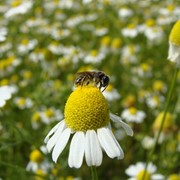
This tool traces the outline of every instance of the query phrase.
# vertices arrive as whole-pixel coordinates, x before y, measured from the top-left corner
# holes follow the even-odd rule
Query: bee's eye
[[[107,76],[103,76],[102,81],[104,85],[104,86],[108,85],[109,81],[109,77]]]

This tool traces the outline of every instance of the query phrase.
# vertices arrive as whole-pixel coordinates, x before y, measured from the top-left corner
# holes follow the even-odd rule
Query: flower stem
[[[93,166],[89,167],[91,168],[91,179],[94,180],[98,180],[97,172],[96,167],[97,166]]]
[[[165,105],[164,112],[160,128],[157,135],[155,139],[155,142],[153,147],[152,150],[151,150],[146,162],[145,169],[142,179],[143,180],[145,179],[147,168],[150,161],[152,161],[153,155],[155,151],[158,144],[159,140],[163,127],[165,121],[166,115],[168,111],[171,99],[175,85],[177,77],[179,70],[179,68],[176,68],[173,76],[173,79],[171,83],[167,98]]]

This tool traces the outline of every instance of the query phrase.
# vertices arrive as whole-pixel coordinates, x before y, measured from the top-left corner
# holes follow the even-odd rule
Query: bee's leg
[[[108,85],[107,84],[101,92],[104,92]]]

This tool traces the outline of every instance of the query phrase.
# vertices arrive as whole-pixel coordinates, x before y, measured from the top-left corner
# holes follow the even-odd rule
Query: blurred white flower
[[[20,43],[18,47],[18,51],[19,53],[24,54],[28,52],[33,49],[34,49],[34,48],[37,44],[38,43],[36,39],[29,40],[27,39],[23,39],[21,43]]]
[[[15,99],[14,97],[14,102],[20,109],[31,108],[33,105],[34,104],[32,100],[28,98],[20,97],[16,97]]]
[[[139,123],[143,122],[144,118],[145,120],[146,115],[144,111],[137,110],[135,107],[131,107],[127,109],[126,109],[122,112],[121,117],[127,121],[128,122],[134,122]]]
[[[148,94],[146,98],[146,102],[149,107],[154,109],[155,108],[159,106],[160,106],[161,103],[164,102],[165,99],[164,96],[160,95],[150,94]]]
[[[0,42],[2,42],[6,40],[7,30],[7,28],[3,27],[1,28],[0,29]]]
[[[138,35],[139,31],[137,26],[133,24],[129,24],[127,27],[122,29],[122,32],[123,36],[127,37],[134,38]]]
[[[106,91],[103,92],[104,97],[109,101],[111,101],[116,100],[120,98],[120,95],[116,89],[112,87],[113,86],[109,84],[106,90]]]
[[[23,3],[11,8],[6,12],[4,16],[6,17],[4,18],[8,18],[16,16],[14,15],[22,14],[26,14],[31,8],[33,4],[33,1],[31,0],[27,1],[24,1]]]
[[[86,63],[96,63],[94,64],[99,63],[105,58],[106,54],[102,52],[98,52],[97,50],[92,50],[90,53],[85,56],[84,61]]]
[[[36,150],[33,150],[30,154],[29,158],[30,160],[27,165],[26,168],[27,171],[35,172],[40,169],[41,169],[45,172],[47,173],[53,166],[52,163],[48,162],[48,161],[41,152],[42,151],[37,150],[39,149],[34,149]],[[44,152],[44,147],[42,147],[40,148],[43,149]]]
[[[143,148],[147,149],[151,149],[153,146],[155,141],[154,138],[153,138],[149,136],[145,136],[142,140],[141,143],[143,147]]]
[[[129,17],[133,15],[133,11],[129,8],[121,8],[118,12],[120,18],[125,18]]]
[[[145,29],[144,33],[148,40],[152,42],[153,44],[158,43],[160,43],[162,41],[164,33],[163,35],[163,31],[162,28],[158,27],[153,27]]]
[[[144,179],[147,180],[147,179],[150,180],[150,179],[153,180],[164,180],[164,176],[160,174],[155,174],[155,173],[157,169],[155,165],[150,162],[148,165],[146,171],[145,168],[145,163],[141,162],[138,162],[134,165],[130,165],[125,171],[125,173],[129,176],[131,177],[127,179],[130,180],[141,180],[143,177],[145,172],[146,174]]]
[[[131,45],[124,46],[122,49],[122,53],[120,61],[122,61],[123,64],[133,63],[137,63],[138,61],[138,59],[136,55],[138,52],[139,54],[140,48],[139,46],[134,44],[129,44]]]

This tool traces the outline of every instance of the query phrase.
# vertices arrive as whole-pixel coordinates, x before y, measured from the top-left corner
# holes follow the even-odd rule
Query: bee
[[[106,89],[109,83],[110,79],[104,72],[98,71],[84,71],[86,72],[81,72],[77,73],[77,76],[75,80],[75,85],[78,86],[82,86],[87,85],[91,83],[95,86],[98,87],[99,87],[100,91],[103,88],[102,92]]]

